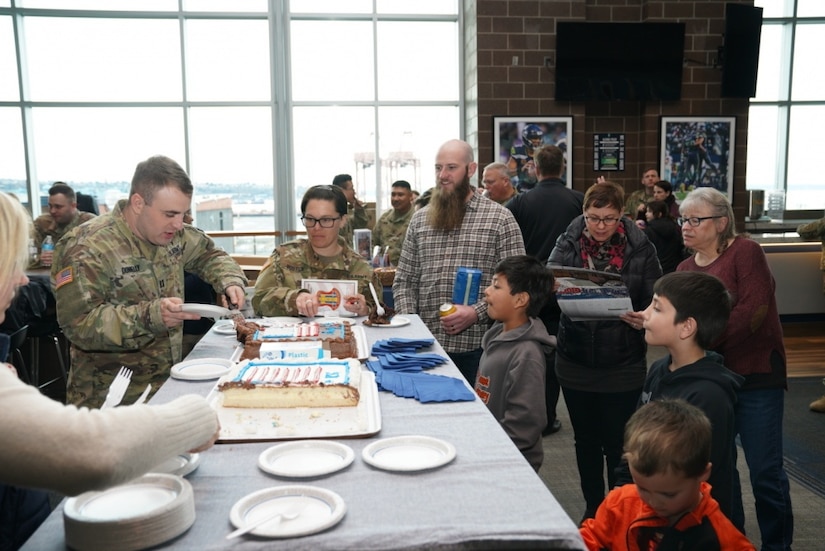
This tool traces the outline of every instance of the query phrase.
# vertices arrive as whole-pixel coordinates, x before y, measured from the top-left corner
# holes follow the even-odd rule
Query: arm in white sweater
[[[138,405],[102,410],[92,410],[63,405],[40,394],[37,389],[21,382],[7,368],[0,370],[0,408],[2,415],[0,426],[0,481],[16,486],[49,489],[72,496],[90,490],[97,490],[128,481],[144,473],[164,460],[209,442],[218,430],[218,417],[203,397],[192,395],[184,396],[164,405]]]

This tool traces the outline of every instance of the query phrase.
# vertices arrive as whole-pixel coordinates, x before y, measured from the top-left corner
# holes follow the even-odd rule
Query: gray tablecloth
[[[159,548],[166,549],[290,549],[513,548],[585,549],[574,524],[480,401],[424,404],[383,392],[379,394],[383,429],[372,438],[340,440],[353,448],[357,459],[346,469],[321,478],[292,480],[270,476],[257,468],[257,456],[274,443],[219,444],[201,455],[200,467],[187,477],[194,489],[197,519],[185,534]],[[296,483],[316,485],[337,492],[346,502],[347,512],[341,523],[319,534],[284,540],[269,540],[247,536],[227,542],[224,538],[233,528],[228,518],[232,505],[243,496],[263,488]],[[381,471],[366,464],[359,454],[373,440],[397,435],[426,435],[450,441],[458,451],[455,461],[437,470],[407,474]],[[59,506],[23,549],[36,550],[64,549],[62,510]],[[193,382],[170,379],[151,401],[160,404],[186,393],[208,394],[215,381]],[[231,357],[234,337],[209,332],[188,357]],[[389,329],[364,328],[369,342],[392,337],[432,337],[418,316],[410,316],[410,325]],[[431,371],[458,378],[462,377],[452,363]],[[430,351],[446,355],[438,342]]]

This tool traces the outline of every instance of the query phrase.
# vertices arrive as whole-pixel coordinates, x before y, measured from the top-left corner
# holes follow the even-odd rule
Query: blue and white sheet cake
[[[360,386],[361,364],[356,360],[322,360],[313,362],[265,361],[256,360],[241,364],[240,369],[233,375],[219,383],[218,389],[223,395],[223,407],[256,408],[333,407],[348,407],[357,406],[360,397],[359,390]]]

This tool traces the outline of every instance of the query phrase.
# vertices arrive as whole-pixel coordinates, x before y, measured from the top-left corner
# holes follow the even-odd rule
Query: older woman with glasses
[[[307,230],[308,238],[288,242],[276,247],[258,277],[252,302],[255,313],[262,316],[299,316],[314,317],[320,308],[319,298],[301,286],[302,280],[308,278],[319,279],[358,280],[358,295],[343,297],[343,309],[356,315],[368,315],[373,303],[368,287],[370,280],[380,290],[381,284],[368,261],[355,252],[339,233],[347,218],[347,198],[337,186],[319,185],[308,189],[301,202],[302,222]]]
[[[574,432],[576,457],[586,507],[584,518],[592,518],[605,495],[604,473],[606,460],[609,489],[616,484],[615,468],[620,464],[623,451],[623,433],[625,424],[635,410],[646,375],[646,345],[642,328],[641,312],[652,300],[654,283],[662,274],[655,248],[632,220],[623,216],[624,192],[616,183],[601,180],[588,189],[584,198],[583,215],[576,218],[559,238],[549,257],[548,266],[570,266],[620,274],[628,289],[634,310],[617,318],[594,321],[573,321],[563,313],[559,325],[555,370],[562,389]]]
[[[746,236],[737,235],[732,207],[726,196],[714,188],[699,188],[689,193],[680,205],[680,223],[685,246],[694,254],[679,265],[676,269],[704,272],[715,276],[722,280],[733,298],[733,307],[726,331],[712,349],[724,356],[726,367],[744,377],[746,381],[738,391],[735,412],[736,427],[749,469],[763,549],[779,550],[790,549],[793,535],[793,519],[787,475],[783,466],[783,446],[782,427],[785,390],[787,386],[785,353],[782,330],[775,297],[775,282],[761,246]],[[738,526],[744,525],[739,476],[735,473],[733,522]]]

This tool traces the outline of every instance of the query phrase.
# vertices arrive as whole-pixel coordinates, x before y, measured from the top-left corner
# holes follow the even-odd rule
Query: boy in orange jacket
[[[580,529],[581,535],[589,550],[667,551],[756,550],[747,538],[733,526],[720,510],[718,504],[710,495],[710,487],[706,481],[710,473],[711,423],[701,410],[680,399],[652,401],[636,411],[626,425],[624,443],[625,455],[634,483],[619,487],[611,491],[597,510],[595,518],[585,520]]]

